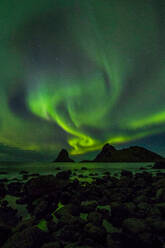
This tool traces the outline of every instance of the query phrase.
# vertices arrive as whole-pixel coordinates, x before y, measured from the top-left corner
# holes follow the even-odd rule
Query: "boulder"
[[[165,161],[159,161],[155,163],[153,167],[153,169],[165,169]]]
[[[57,241],[55,242],[53,242],[45,244],[40,248],[61,248],[61,244]]]
[[[21,232],[17,232],[10,238],[8,240],[3,247],[4,248],[33,248],[40,247],[45,241],[46,243],[47,238],[47,234],[35,226],[34,226],[26,229]]]
[[[122,224],[122,229],[123,227],[124,232],[128,233],[135,234],[141,233],[145,231],[147,227],[146,224],[143,219],[132,218],[128,218],[124,220]]]
[[[7,225],[3,224],[0,224],[0,247],[2,247],[2,246],[7,240],[10,236],[12,232],[11,231],[11,227],[10,229]]]
[[[52,175],[48,175],[46,176],[41,176],[32,179],[27,182],[24,187],[24,193],[31,199],[35,199],[43,196],[46,194],[50,194],[51,192],[55,193],[56,191],[61,190],[62,191],[65,186],[69,184],[69,180],[64,180],[60,178],[58,178]]]

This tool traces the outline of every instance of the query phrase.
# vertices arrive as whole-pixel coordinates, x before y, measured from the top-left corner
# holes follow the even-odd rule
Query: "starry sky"
[[[0,0],[0,149],[0,159],[35,157],[44,157],[48,158],[56,155],[61,148],[67,148],[71,156],[87,158],[91,152],[95,152],[108,142],[117,147],[127,147],[131,145],[140,145],[165,155],[165,8],[165,2],[157,0],[77,0],[21,0]]]

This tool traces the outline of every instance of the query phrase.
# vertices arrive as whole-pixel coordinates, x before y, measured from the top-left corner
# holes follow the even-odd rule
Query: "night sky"
[[[165,2],[156,0],[34,0],[0,0],[0,148],[0,159],[10,159],[12,154],[12,160],[22,156],[39,156],[54,157],[61,148],[66,148],[73,155],[89,156],[89,152],[98,150],[107,142],[118,147],[124,147],[132,145],[140,145],[165,155]]]

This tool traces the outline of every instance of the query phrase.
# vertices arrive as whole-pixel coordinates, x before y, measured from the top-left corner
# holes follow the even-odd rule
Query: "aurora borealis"
[[[42,0],[30,1],[2,0],[0,4],[0,52],[1,56],[0,65],[0,143],[9,147],[45,153],[55,153],[63,147],[68,149],[71,155],[83,154],[100,149],[107,142],[117,146],[140,142],[150,146],[146,141],[152,137],[163,137],[165,130],[165,26],[165,5],[163,1],[153,0],[125,0]]]

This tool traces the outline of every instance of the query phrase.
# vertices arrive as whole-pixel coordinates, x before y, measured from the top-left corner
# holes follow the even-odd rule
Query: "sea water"
[[[98,176],[102,176],[105,172],[110,172],[112,176],[113,175],[117,175],[118,174],[124,169],[124,170],[128,170],[134,173],[136,173],[142,170],[142,169],[147,171],[150,172],[154,172],[156,171],[152,169],[153,163],[148,162],[146,163],[93,163],[58,163],[36,162],[1,162],[0,165],[0,179],[5,178],[9,179],[10,180],[15,178],[19,179],[23,176],[19,173],[22,171],[26,171],[30,174],[50,175],[55,175],[61,170],[70,170],[74,173],[72,174],[77,174],[77,176],[81,175],[82,177],[80,178],[87,178],[92,173],[94,173],[98,175]],[[85,166],[86,170],[84,168]]]

